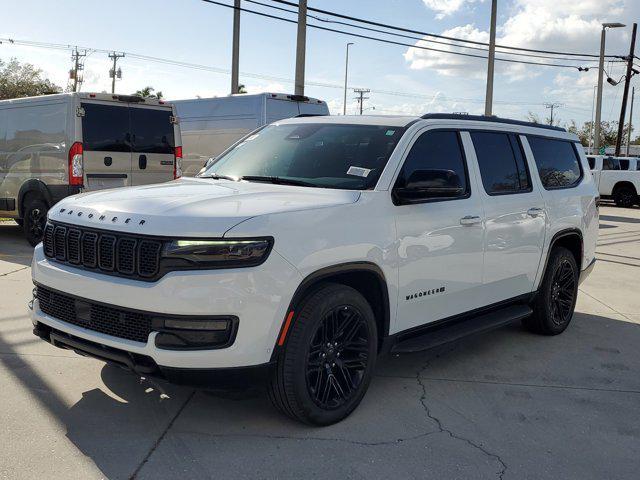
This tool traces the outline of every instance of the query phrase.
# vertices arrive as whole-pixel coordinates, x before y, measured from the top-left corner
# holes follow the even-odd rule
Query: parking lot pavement
[[[597,267],[581,288],[576,314],[570,327],[561,337],[536,337],[515,325],[431,352],[384,359],[361,406],[344,422],[327,428],[306,428],[278,414],[263,396],[240,400],[217,397],[209,393],[136,379],[126,372],[48,345],[33,336],[25,308],[32,288],[29,269],[30,248],[21,238],[18,226],[0,222],[0,425],[0,478],[128,479],[197,478],[458,478],[568,479],[637,478],[640,467],[640,299],[640,209],[602,208]]]

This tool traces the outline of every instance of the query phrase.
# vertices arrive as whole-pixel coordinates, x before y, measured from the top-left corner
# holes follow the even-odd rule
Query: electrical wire
[[[486,56],[427,47],[390,40],[351,32],[347,32],[340,30],[311,24],[307,24],[308,27],[340,34],[350,36],[377,41],[379,42],[430,51],[473,58],[477,58],[487,60]],[[561,68],[569,68],[581,71],[588,71],[589,67],[554,63],[536,62],[495,57],[495,61],[518,64],[525,64]],[[297,25],[297,21],[242,7],[238,10],[261,16]],[[231,9],[235,9],[235,6],[212,0],[200,0],[204,2]]]
[[[485,46],[490,46],[485,42],[476,41],[441,35],[395,26],[351,16],[311,7],[308,7],[307,10],[332,16],[344,19],[395,30],[448,40]],[[498,48],[539,53],[556,54],[570,56],[589,57],[598,58],[599,54],[592,54],[568,52],[563,52],[548,50],[532,49],[528,48],[503,45],[495,45]],[[298,8],[298,4],[296,3],[284,0],[269,0],[273,2],[287,5]],[[607,57],[615,57],[615,55],[604,55]]]

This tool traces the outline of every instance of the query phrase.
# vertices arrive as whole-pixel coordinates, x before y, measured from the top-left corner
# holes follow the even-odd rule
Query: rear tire
[[[294,419],[311,425],[322,426],[336,423],[344,419],[359,405],[370,383],[377,355],[377,329],[374,314],[368,302],[357,290],[341,284],[325,283],[306,296],[296,308],[296,314],[286,339],[286,343],[278,358],[277,365],[270,380],[269,396],[273,404],[284,413]]]
[[[614,201],[617,207],[626,208],[631,208],[637,201],[637,196],[635,190],[631,187],[627,185],[624,185],[617,188],[614,193]]]
[[[577,298],[579,274],[577,263],[572,253],[564,247],[557,247],[552,250],[542,283],[532,304],[533,314],[522,322],[527,329],[535,333],[546,335],[556,335],[561,333],[568,327],[573,315]]]
[[[46,222],[48,207],[45,201],[41,198],[31,194],[26,197],[24,201],[22,225],[25,236],[32,246],[36,246],[42,239]]]

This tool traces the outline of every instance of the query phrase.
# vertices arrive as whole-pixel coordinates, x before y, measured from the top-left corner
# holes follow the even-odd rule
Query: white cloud
[[[515,0],[505,21],[498,26],[497,44],[530,48],[579,52],[598,52],[600,37],[601,23],[605,21],[614,21],[637,17],[640,12],[640,3],[635,0],[587,0],[572,2],[553,0]],[[430,69],[442,75],[484,78],[486,65],[486,60],[460,56],[414,48],[408,49],[404,55],[411,69],[417,70]],[[503,62],[496,62],[496,73],[511,81],[523,80],[542,73],[542,67],[528,66]],[[478,29],[473,23],[445,30],[442,35],[488,43],[489,32]],[[624,52],[627,32],[621,32],[612,37],[609,51],[615,49]],[[426,37],[415,44],[419,46],[461,51],[447,46],[432,43]],[[522,58],[529,61],[559,63],[550,59]],[[485,53],[475,50],[462,50],[467,53],[486,55]],[[424,0],[428,7],[428,1]],[[455,3],[459,0],[451,0]]]
[[[477,1],[485,1],[483,0],[423,0],[423,3],[430,9],[437,12],[436,18],[441,19],[458,11],[466,4],[474,3]]]

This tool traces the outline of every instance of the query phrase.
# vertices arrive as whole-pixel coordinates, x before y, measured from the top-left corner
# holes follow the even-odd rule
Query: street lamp
[[[600,52],[598,78],[595,119],[594,136],[594,150],[596,154],[599,149],[600,145],[601,115],[604,66],[606,35],[606,28],[621,28],[627,26],[618,22],[602,24]]]
[[[343,115],[346,115],[347,101],[347,88],[348,70],[349,50],[349,46],[353,45],[355,44],[350,42],[346,44],[346,50],[345,71],[344,90],[343,111]]]

